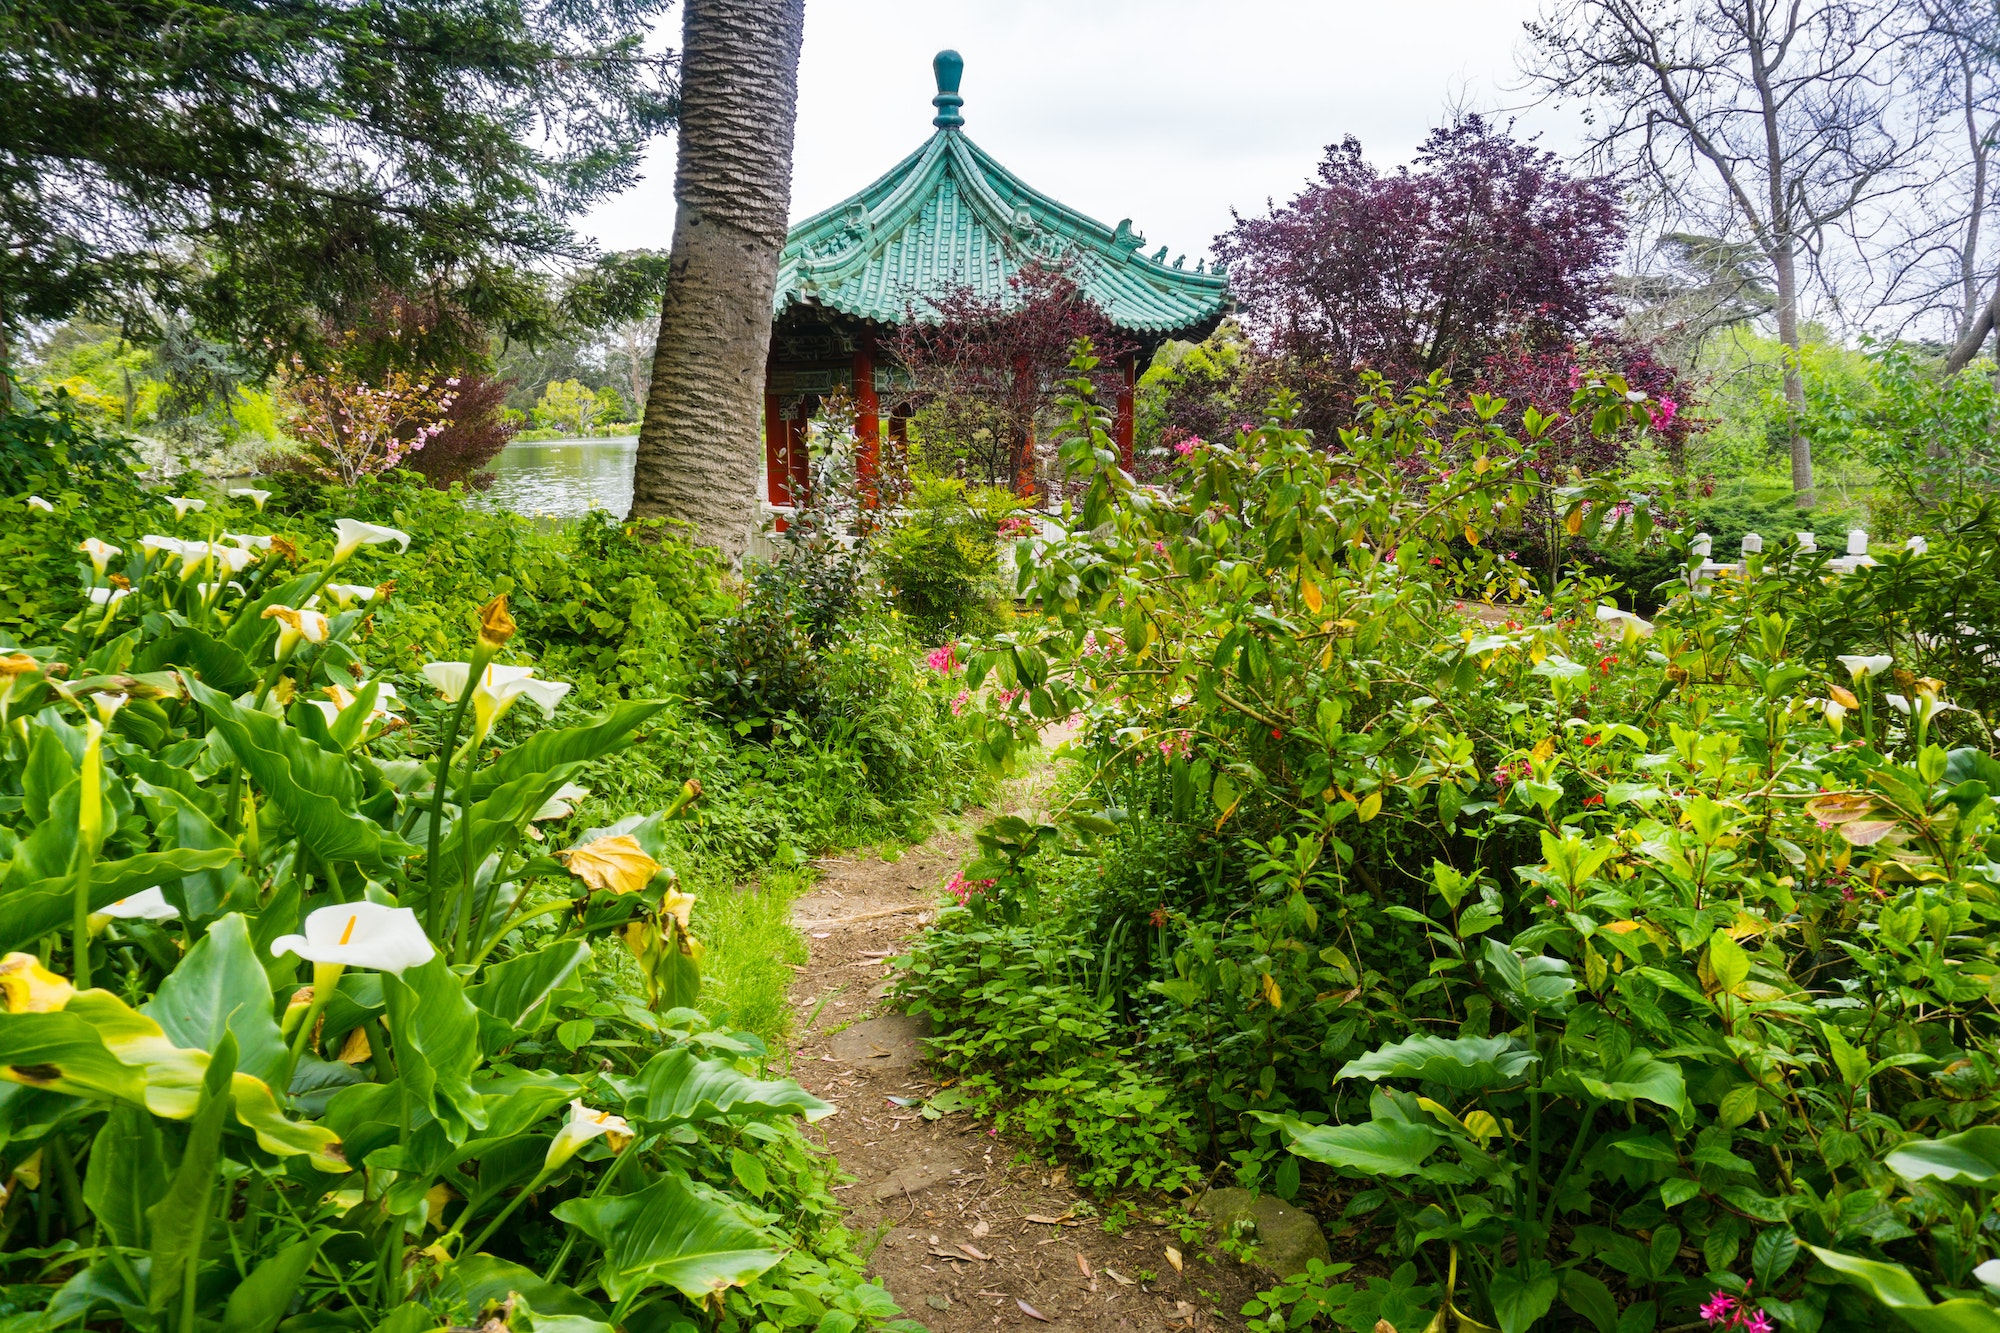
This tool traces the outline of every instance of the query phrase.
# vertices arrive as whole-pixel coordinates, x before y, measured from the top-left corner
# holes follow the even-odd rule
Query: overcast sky
[[[1401,163],[1452,103],[1486,110],[1519,106],[1514,57],[1536,0],[895,0],[808,0],[792,195],[795,221],[841,200],[892,166],[931,134],[932,55],[948,46],[963,55],[966,132],[1028,184],[1110,225],[1129,215],[1151,245],[1202,258],[1234,208],[1249,213],[1302,187],[1327,145],[1353,133],[1380,169]],[[649,157],[646,180],[586,218],[580,229],[608,249],[668,248],[672,224],[673,143],[664,139]],[[1521,111],[1517,127],[1560,152],[1574,149],[1579,124],[1568,110]]]

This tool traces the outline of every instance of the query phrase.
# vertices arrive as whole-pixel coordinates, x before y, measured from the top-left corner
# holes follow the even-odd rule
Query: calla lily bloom
[[[0,994],[8,1013],[43,1013],[61,1011],[76,991],[70,981],[50,971],[32,954],[13,952],[0,959]]]
[[[277,619],[282,623],[275,649],[275,659],[282,659],[295,649],[301,640],[316,644],[324,641],[328,633],[328,620],[322,613],[308,609],[302,610],[280,605],[265,607],[262,616],[266,619]]]
[[[325,588],[326,593],[333,598],[337,606],[344,610],[356,602],[365,603],[373,600],[378,592],[377,586],[340,583],[328,583]]]
[[[105,691],[92,693],[91,698],[100,720],[108,728],[116,714],[130,700],[126,693]]]
[[[494,723],[520,698],[526,697],[544,712],[545,718],[552,719],[557,706],[572,687],[569,683],[535,679],[531,667],[489,664],[472,694],[476,738],[483,739]],[[464,662],[431,662],[423,667],[424,676],[449,700],[456,702],[465,690],[470,667]]]
[[[180,917],[179,910],[166,899],[160,886],[154,886],[119,900],[100,910],[96,915],[117,919],[169,920]]]
[[[251,500],[256,510],[261,513],[273,492],[252,488],[232,488],[229,492],[230,496],[237,498],[246,498]]]
[[[88,597],[94,606],[114,606],[129,596],[129,589],[101,586],[88,589]]]
[[[571,1158],[586,1143],[602,1135],[614,1152],[620,1151],[631,1142],[634,1132],[628,1121],[614,1114],[591,1109],[580,1100],[573,1100],[570,1105],[570,1116],[551,1143],[545,1158],[544,1172],[552,1171]]]
[[[100,578],[104,577],[109,559],[122,553],[122,549],[93,537],[85,539],[79,547],[90,559],[96,574]]]
[[[29,510],[50,513],[56,512],[52,503],[37,495],[31,495],[26,499],[26,504]]]
[[[1889,655],[1840,655],[1837,659],[1850,673],[1855,683],[1880,674],[1891,666],[1894,659]]]
[[[336,546],[333,559],[336,564],[344,562],[364,545],[379,545],[393,542],[397,544],[399,553],[407,550],[411,539],[407,533],[395,529],[351,519],[339,519],[336,524]]]
[[[140,539],[140,547],[149,557],[164,554],[180,554],[186,545],[181,539],[157,534],[149,534]]]
[[[207,506],[206,500],[198,498],[170,496],[166,498],[169,504],[174,508],[177,519],[184,518],[188,512],[200,512],[205,510]]]
[[[660,908],[662,916],[672,916],[679,924],[684,933],[691,929],[691,914],[697,900],[696,895],[673,888],[665,894]]]
[[[429,961],[437,954],[413,910],[363,901],[319,908],[307,916],[302,934],[282,935],[270,945],[274,956],[293,954],[321,966],[366,968],[398,974]]]
[[[198,584],[198,590],[201,597],[205,600],[215,597],[220,588],[225,586],[247,596],[247,590],[241,583],[231,579],[226,585],[212,582]]]
[[[1986,1261],[1974,1268],[1973,1277],[1990,1290],[2000,1292],[2000,1258]]]
[[[275,539],[269,534],[235,534],[226,532],[220,535],[223,540],[246,549],[257,550],[270,550]]]
[[[531,821],[538,822],[568,818],[574,811],[574,803],[590,795],[590,789],[572,783],[566,783],[531,816]]]
[[[324,691],[329,698],[309,700],[324,716],[329,725],[333,724],[346,709],[352,706],[358,695],[338,684],[325,687]],[[391,716],[390,707],[397,699],[395,688],[389,681],[377,682],[377,701],[368,718],[371,723]]]

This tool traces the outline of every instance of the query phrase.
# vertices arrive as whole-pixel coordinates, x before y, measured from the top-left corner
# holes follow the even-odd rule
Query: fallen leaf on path
[[[971,1233],[974,1238],[981,1238],[989,1234],[990,1228],[989,1223],[983,1219],[976,1222],[972,1228]]]
[[[1005,1299],[1007,1294],[1002,1292],[986,1290],[982,1289],[976,1293],[981,1297],[1000,1298]]]
[[[1180,1319],[1191,1320],[1195,1312],[1193,1305],[1183,1300],[1176,1300],[1175,1305],[1175,1316]]]
[[[1017,1298],[1016,1303],[1022,1313],[1033,1319],[1042,1322],[1051,1322],[1049,1318],[1038,1311],[1024,1301]]]
[[[1122,1286],[1131,1286],[1135,1284],[1134,1280],[1119,1274],[1114,1270],[1107,1267],[1102,1271]]]
[[[1024,1220],[1030,1223],[1053,1225],[1077,1225],[1069,1213],[1058,1216],[1053,1216],[1037,1214],[1030,1214],[1025,1216]]]
[[[970,1262],[966,1255],[932,1246],[928,1251],[931,1256],[962,1262]]]
[[[830,938],[831,932],[813,932],[810,938],[819,939],[823,939]]]
[[[1080,1251],[1075,1254],[1077,1265],[1084,1278],[1089,1278],[1093,1276],[1093,1271],[1089,1262],[1085,1255]]]
[[[958,1243],[957,1248],[973,1258],[983,1261],[992,1261],[992,1256],[985,1253],[969,1243]]]
[[[1166,1258],[1178,1274],[1184,1272],[1182,1253],[1177,1249],[1168,1245],[1165,1249]]]

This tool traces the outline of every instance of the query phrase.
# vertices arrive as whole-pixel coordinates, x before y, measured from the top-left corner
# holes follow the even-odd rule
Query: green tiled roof
[[[1070,263],[1072,276],[1117,326],[1133,334],[1204,334],[1229,307],[1225,275],[1167,265],[1164,249],[1150,257],[1139,252],[1144,241],[1127,220],[1112,229],[1028,187],[965,136],[958,113],[956,56],[940,55],[937,131],[920,149],[856,195],[792,227],[781,256],[774,313],[806,302],[882,323],[901,323],[913,308],[922,318],[929,294],[964,285],[989,297],[1006,295],[1008,278],[1027,262]]]

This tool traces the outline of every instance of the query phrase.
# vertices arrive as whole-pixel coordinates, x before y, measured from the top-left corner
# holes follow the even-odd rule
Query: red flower
[[[1582,744],[1587,747],[1594,746],[1599,743],[1601,737],[1596,735],[1591,735],[1583,738]]]
[[[1602,806],[1604,798],[1601,794],[1593,794],[1588,796],[1581,802],[1584,807]]]

